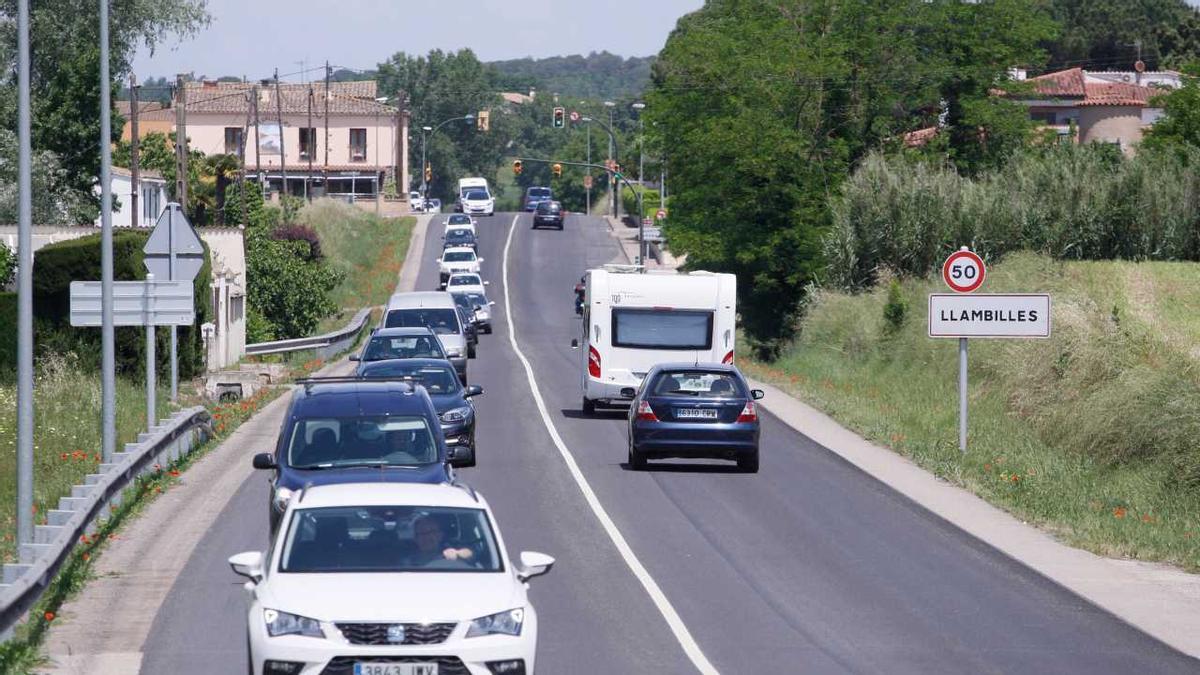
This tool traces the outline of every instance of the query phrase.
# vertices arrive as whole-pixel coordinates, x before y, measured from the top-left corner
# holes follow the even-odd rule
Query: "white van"
[[[607,266],[589,271],[585,274],[581,345],[582,364],[583,412],[591,414],[598,403],[608,404],[627,399],[619,391],[627,386],[637,388],[652,366],[665,362],[733,363],[736,328],[736,275],[697,271],[690,273],[640,273],[633,267]]]
[[[455,211],[470,215],[493,216],[495,208],[495,201],[489,190],[487,180],[481,177],[459,179],[459,194],[455,203]]]

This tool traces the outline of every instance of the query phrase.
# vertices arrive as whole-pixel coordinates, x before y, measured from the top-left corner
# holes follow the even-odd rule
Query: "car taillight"
[[[639,403],[637,411],[637,420],[656,422],[659,421],[654,412],[648,403],[644,401]]]
[[[588,370],[590,376],[597,378],[601,377],[601,357],[597,350],[593,347],[589,347]]]
[[[747,402],[737,419],[738,423],[756,422],[758,419],[755,402],[751,401]]]
[[[723,358],[722,363],[726,365],[732,365],[734,362],[734,353],[731,349]]]

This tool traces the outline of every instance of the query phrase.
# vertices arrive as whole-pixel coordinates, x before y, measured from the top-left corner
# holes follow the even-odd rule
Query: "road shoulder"
[[[946,483],[892,451],[873,444],[850,431],[816,409],[765,383],[752,382],[752,386],[767,392],[761,406],[789,426],[946,521],[1147,634],[1188,655],[1200,658],[1200,577],[1161,564],[1107,558],[1063,544],[1041,530],[1018,519],[964,489]]]

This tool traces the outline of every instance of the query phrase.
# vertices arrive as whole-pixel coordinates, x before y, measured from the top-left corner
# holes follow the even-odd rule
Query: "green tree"
[[[1153,69],[1178,66],[1200,55],[1200,24],[1197,11],[1184,0],[1140,0],[1136,3],[1125,0],[1052,0],[1049,4],[1052,15],[1062,28],[1057,39],[1046,41],[1053,68],[1083,67],[1097,70],[1130,69],[1139,54],[1135,43],[1140,42],[1142,59]]]
[[[59,158],[52,152],[44,150],[34,151],[32,158],[32,217],[34,224],[74,224],[91,221],[96,213],[90,201],[77,191],[59,189],[65,181],[65,171]],[[18,198],[17,168],[18,162],[18,143],[16,133],[6,129],[0,129],[0,223],[13,223],[17,222]]]
[[[1162,106],[1165,115],[1146,132],[1143,142],[1143,147],[1161,149],[1182,146],[1191,146],[1200,150],[1200,63],[1195,63],[1186,68],[1182,88],[1156,98],[1156,104]]]

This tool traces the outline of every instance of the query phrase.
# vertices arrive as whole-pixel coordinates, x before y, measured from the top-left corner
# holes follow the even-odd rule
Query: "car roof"
[[[425,327],[386,327],[377,329],[372,333],[372,337],[394,337],[419,335],[423,336],[434,335],[432,329]]]
[[[375,483],[347,483],[316,485],[306,488],[302,496],[293,500],[298,508],[312,508],[346,506],[422,506],[481,509],[489,510],[486,501],[469,487],[445,483],[437,484],[379,482]]]
[[[733,365],[711,362],[670,362],[657,364],[652,369],[652,371],[671,370],[704,370],[714,372],[718,372],[736,374],[740,376],[741,372]]]
[[[462,252],[471,253],[475,253],[475,249],[468,247],[446,247],[443,252],[443,254],[448,253],[458,253]]]
[[[420,388],[399,380],[313,382],[297,387],[288,416],[293,418],[392,415],[426,415],[429,410],[428,395]]]
[[[451,308],[455,303],[446,291],[417,291],[415,292],[406,292],[394,294],[388,301],[388,310],[425,308]]]

